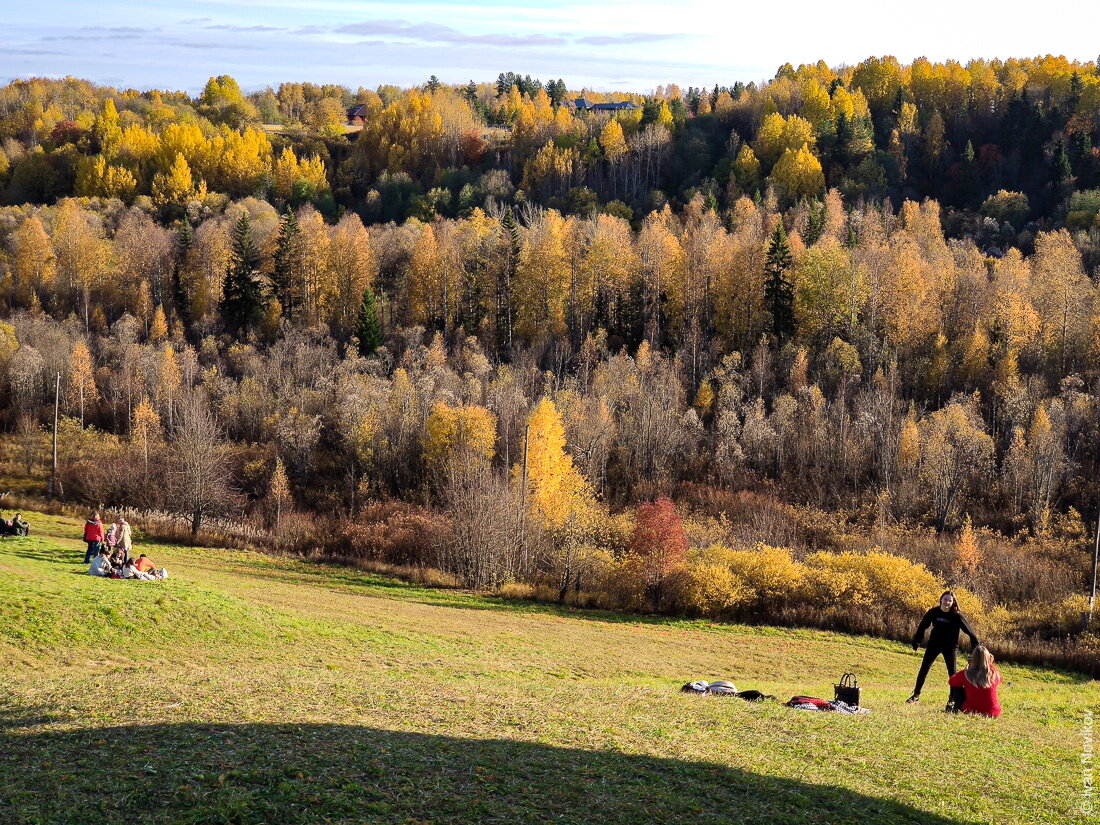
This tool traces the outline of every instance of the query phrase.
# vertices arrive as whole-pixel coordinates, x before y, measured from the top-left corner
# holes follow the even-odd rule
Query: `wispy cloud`
[[[107,33],[100,34],[80,35],[76,34],[68,35],[53,35],[42,37],[41,41],[80,41],[103,42],[112,42],[120,40],[137,40],[142,38],[147,32],[140,34],[138,33],[128,32],[126,33],[109,34]]]
[[[412,23],[401,20],[371,20],[336,27],[334,31],[339,34],[390,36],[430,43],[438,43],[488,45],[508,47],[519,46],[548,46],[565,45],[568,41],[560,36],[540,34],[510,34],[502,33],[466,34],[449,27],[433,23]]]
[[[255,25],[247,26],[231,24],[217,24],[204,26],[205,30],[214,30],[227,31],[239,33],[252,32],[284,32],[289,30],[283,27],[263,25]]]
[[[156,30],[142,27],[126,26],[111,27],[97,26],[85,26],[80,29],[81,31],[113,33],[117,34],[134,33],[143,33]]]
[[[618,35],[602,35],[588,36],[577,38],[575,42],[587,45],[616,45],[639,44],[666,41],[682,37],[684,35],[656,33],[631,33]]]

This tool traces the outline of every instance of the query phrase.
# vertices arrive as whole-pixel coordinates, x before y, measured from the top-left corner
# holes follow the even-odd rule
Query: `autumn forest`
[[[231,76],[211,77],[202,94],[100,87],[75,78],[20,80],[0,89],[0,407],[5,481],[24,497],[131,511],[151,529],[386,571],[421,580],[573,605],[844,628],[905,638],[912,616],[947,585],[1005,655],[1099,671],[1096,635],[1079,632],[1089,590],[1100,481],[1100,65],[1050,57],[962,64],[871,58],[855,66],[785,65],[768,82],[604,95],[505,71],[493,82],[353,89],[291,82],[245,94]],[[60,406],[58,476],[50,482],[55,391]]]

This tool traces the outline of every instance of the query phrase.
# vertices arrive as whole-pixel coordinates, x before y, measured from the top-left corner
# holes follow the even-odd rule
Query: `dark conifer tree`
[[[226,271],[221,309],[227,326],[234,331],[244,331],[256,325],[261,319],[264,309],[264,292],[259,277],[261,255],[253,237],[249,215],[243,214],[233,229],[231,258]]]
[[[496,321],[497,341],[498,348],[506,357],[510,357],[512,344],[513,322],[512,291],[511,287],[516,265],[518,264],[520,252],[520,242],[519,229],[513,212],[511,208],[504,211],[501,222],[505,235],[504,241],[507,246],[507,255],[502,272],[502,279],[497,291]]]
[[[792,260],[786,231],[781,221],[772,236],[765,260],[765,302],[772,316],[773,333],[780,345],[794,333],[793,295],[793,287],[787,276]]]
[[[358,340],[358,348],[360,355],[365,357],[373,354],[382,345],[382,332],[381,325],[378,315],[375,297],[372,291],[369,287],[364,290],[363,298],[358,312],[356,332]]]
[[[1057,144],[1053,158],[1053,180],[1055,184],[1060,184],[1068,180],[1072,175],[1072,167],[1064,142],[1060,140]]]
[[[301,231],[294,212],[289,206],[282,220],[274,256],[274,264],[272,278],[275,295],[281,305],[283,317],[293,322],[300,316],[304,299],[301,274],[302,264]]]
[[[819,202],[812,202],[810,206],[808,224],[805,239],[806,246],[811,246],[819,240],[823,231],[825,222],[825,207],[823,203]]]
[[[185,217],[177,235],[175,264],[172,273],[173,302],[176,314],[186,330],[190,327],[191,319],[191,311],[190,298],[183,282],[182,271],[185,266],[189,252],[193,245],[193,232],[189,220]]]

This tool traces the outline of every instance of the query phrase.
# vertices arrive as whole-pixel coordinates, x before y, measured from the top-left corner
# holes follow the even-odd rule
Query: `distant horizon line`
[[[172,94],[183,93],[193,97],[200,96],[207,80],[225,74],[237,79],[230,71],[206,75],[207,79],[192,87],[172,88],[166,86],[125,84],[115,77],[101,80],[70,73],[42,73],[28,72],[8,76],[3,85],[34,80],[62,81],[69,78],[122,92],[133,91],[145,94],[157,91]],[[796,71],[803,66],[814,66],[822,60],[795,64],[789,61],[779,64],[770,76],[765,69],[752,80],[743,79],[751,69],[747,67],[734,67],[733,72],[743,76],[732,80],[702,83],[681,83],[675,80],[657,83],[645,91],[627,87],[591,86],[570,87],[569,92],[617,93],[644,96],[652,95],[658,86],[676,85],[683,90],[690,88],[709,89],[741,83],[746,85],[753,83],[760,87],[775,80],[780,70],[790,64]],[[933,66],[954,62],[964,67],[976,62],[1006,62],[1011,60],[1028,61],[1051,57],[1065,60],[1072,65],[1100,71],[1100,56],[1094,59],[1072,58],[1062,54],[1048,53],[1028,56],[948,58],[935,60],[919,55],[906,62],[893,55],[870,55],[855,63],[843,61],[832,64],[825,61],[830,70],[838,71],[858,66],[868,60],[894,58],[904,69],[918,60],[927,59]],[[275,92],[282,83],[305,83],[341,86],[353,92],[358,88],[375,90],[385,87],[393,87],[403,91],[424,86],[433,75],[444,85],[457,88],[467,85],[471,80],[478,85],[496,83],[496,78],[477,80],[473,78],[456,81],[443,79],[429,70],[428,76],[419,82],[402,83],[394,82],[380,82],[372,86],[358,85],[321,80],[289,79],[275,82],[247,83],[240,84],[243,93],[249,95],[269,89]],[[525,71],[524,76],[543,83],[561,78],[557,76],[540,77]]]

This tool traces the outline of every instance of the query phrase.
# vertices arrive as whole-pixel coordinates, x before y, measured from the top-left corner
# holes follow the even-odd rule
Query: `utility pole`
[[[56,375],[55,390],[55,408],[53,426],[52,453],[52,471],[48,489],[48,496],[51,500],[55,497],[57,489],[58,445],[59,396],[61,374],[59,371]]]

